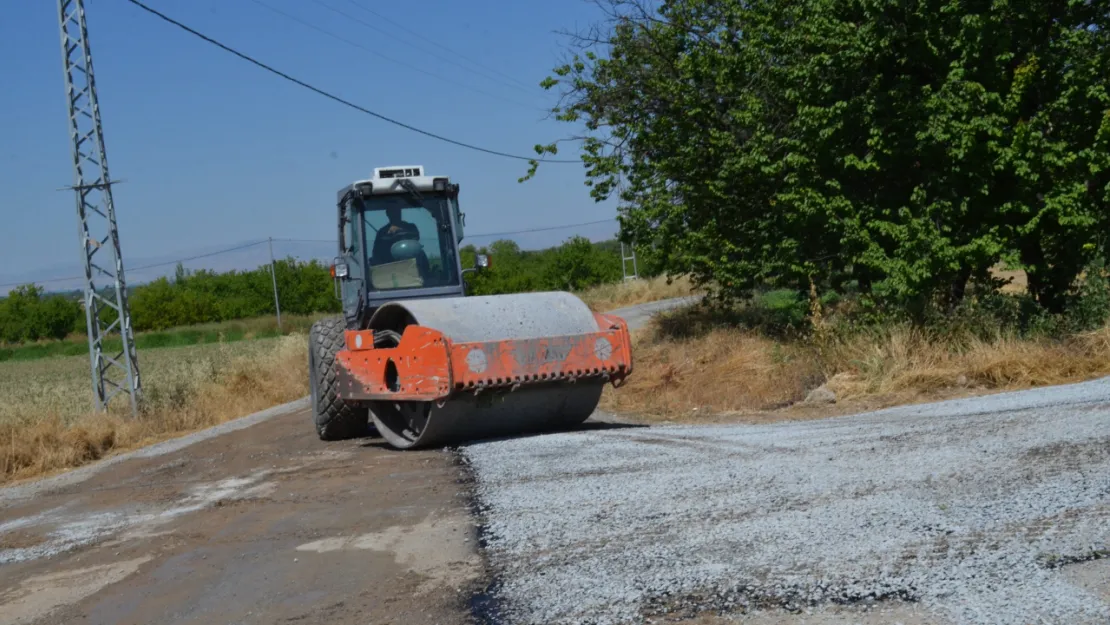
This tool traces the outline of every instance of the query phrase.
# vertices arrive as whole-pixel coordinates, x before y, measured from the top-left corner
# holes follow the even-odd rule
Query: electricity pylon
[[[58,0],[62,50],[75,177],[73,188],[76,198],[82,259],[85,272],[84,297],[95,407],[104,411],[116,394],[124,393],[129,396],[132,414],[137,414],[141,387],[113,200],[96,89],[83,0]],[[105,350],[105,337],[117,330],[122,342],[122,350],[113,356]],[[104,277],[106,288],[98,289],[95,282]]]

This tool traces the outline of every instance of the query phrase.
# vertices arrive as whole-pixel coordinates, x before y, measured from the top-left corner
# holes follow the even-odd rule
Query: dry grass
[[[638,279],[600,285],[575,294],[596,312],[604,312],[628,306],[671,298],[687,296],[698,293],[686,276],[675,279],[669,284],[664,276],[647,279]]]
[[[716,329],[686,339],[666,335],[657,325],[634,336],[634,372],[624,387],[605,391],[601,407],[616,413],[641,415],[649,420],[717,420],[723,415],[761,415],[759,419],[798,418],[797,411],[805,409],[805,418],[975,394],[1082,381],[1110,374],[1110,328],[1060,341],[1047,339],[1025,340],[1001,335],[992,340],[927,336],[907,328],[821,341],[778,341],[741,329]],[[818,407],[800,405],[809,391],[823,384],[836,393],[838,405]]]
[[[823,359],[829,377],[829,388],[846,399],[876,394],[899,393],[926,394],[952,388],[974,388],[982,390],[1009,390],[1075,382],[1110,374],[1110,328],[1071,337],[1065,340],[1023,339],[1001,335],[989,341],[975,338],[930,338],[901,327],[878,338],[862,337],[829,345]]]
[[[991,274],[996,278],[1009,280],[1009,283],[1005,285],[1000,289],[1002,293],[1013,294],[1018,294],[1025,293],[1028,288],[1028,280],[1026,272],[1022,270],[1012,270],[1001,267],[992,268]]]
[[[55,358],[29,362],[0,363],[0,483],[37,476],[89,463],[105,456],[221,423],[307,394],[306,340],[303,334],[244,342],[149,350],[140,355],[146,401],[142,418],[131,419],[122,401],[106,414],[90,411],[91,395],[87,357]]]
[[[665,277],[632,280],[605,284],[590,288],[576,294],[595,311],[602,312],[633,305],[666,299],[699,294],[688,277],[682,276],[669,283]],[[1003,279],[1009,279],[1010,283],[1002,288],[1002,292],[1013,294],[1026,292],[1027,286],[1027,279],[1025,271],[1008,269],[1002,264],[990,270],[993,276]]]
[[[732,330],[716,330],[693,339],[662,338],[654,328],[634,334],[634,372],[620,389],[607,389],[603,397],[603,409],[619,413],[633,413],[650,418],[686,418],[735,411],[752,411],[774,409],[802,399],[810,388],[820,384],[823,378],[821,369],[806,350],[778,343],[754,334]]]

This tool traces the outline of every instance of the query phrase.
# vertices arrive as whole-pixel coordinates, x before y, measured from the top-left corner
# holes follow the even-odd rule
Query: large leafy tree
[[[744,297],[757,287],[805,288],[812,280],[842,291],[853,287],[874,300],[922,312],[930,305],[954,306],[972,279],[988,283],[988,270],[1002,259],[1021,264],[1029,271],[1031,292],[1047,307],[1059,309],[1076,274],[1093,256],[1104,251],[1110,202],[1110,9],[1094,0],[599,0],[609,19],[575,38],[579,51],[544,83],[563,92],[557,118],[581,126],[587,181],[596,200],[620,195],[624,236],[654,249],[669,272],[690,274],[725,298]],[[554,144],[536,147],[540,154],[556,152]]]

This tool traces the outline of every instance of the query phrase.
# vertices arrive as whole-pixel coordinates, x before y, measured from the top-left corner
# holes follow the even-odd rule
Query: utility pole
[[[276,279],[276,267],[272,245],[272,237],[269,237],[269,250],[271,265],[271,271],[275,306],[278,329],[281,333],[282,329],[280,307],[278,291]]]
[[[634,244],[628,245],[621,241],[622,271],[624,280],[630,280],[638,278],[638,269]],[[632,270],[630,274],[628,270],[628,264],[631,260]]]
[[[105,410],[114,396],[122,392],[129,396],[132,414],[137,416],[141,387],[112,193],[113,182],[110,178],[96,89],[83,0],[58,0],[63,63],[75,175],[73,189],[75,193],[83,264],[85,272],[84,297],[95,409]],[[119,331],[123,349],[115,356],[105,353],[105,337],[114,331]],[[95,279],[105,277],[105,288],[98,290]]]

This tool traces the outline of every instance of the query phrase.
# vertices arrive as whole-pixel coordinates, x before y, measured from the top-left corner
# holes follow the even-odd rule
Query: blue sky
[[[534,181],[518,183],[528,164],[475,152],[427,138],[354,111],[277,78],[163,22],[123,0],[85,0],[111,174],[125,182],[114,190],[125,262],[182,256],[269,236],[334,240],[335,190],[381,165],[424,164],[429,173],[451,176],[459,184],[470,233],[505,231],[610,218],[616,211],[611,203],[597,204],[589,197],[581,164],[543,166]],[[431,0],[409,4],[376,0],[146,0],[149,5],[221,41],[312,84],[388,116],[455,139],[501,151],[531,156],[532,145],[566,136],[574,127],[543,118],[557,96],[537,86],[567,52],[567,39],[555,32],[588,25],[598,17],[586,0]],[[0,148],[0,183],[5,191],[0,202],[0,276],[44,277],[81,273],[73,193],[56,190],[73,182],[55,1],[6,1],[0,31],[4,86],[0,91],[0,118],[5,119]],[[325,35],[265,8],[259,2],[411,66],[406,67]],[[377,11],[453,51],[420,40],[360,9],[358,5]],[[574,232],[556,231],[522,238],[525,247],[557,243]],[[580,233],[599,239],[616,227],[583,228]],[[576,148],[565,143],[560,158],[576,158]],[[375,31],[326,7],[381,27]]]

